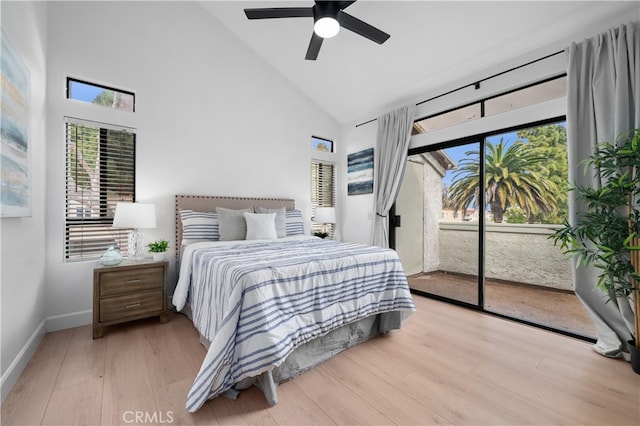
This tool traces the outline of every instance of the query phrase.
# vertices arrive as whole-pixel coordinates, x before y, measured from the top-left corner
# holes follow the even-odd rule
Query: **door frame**
[[[568,331],[510,316],[496,312],[486,310],[484,306],[485,302],[484,286],[485,282],[485,214],[480,214],[478,226],[478,263],[477,267],[478,281],[477,305],[418,290],[410,289],[411,293],[460,306],[512,321],[528,325],[585,341],[595,343],[595,339]],[[542,126],[556,123],[560,121],[566,121],[566,115],[505,128],[444,142],[409,149],[407,157],[414,155],[475,143],[479,144],[480,162],[479,172],[483,183],[485,172],[486,141],[488,137],[519,130],[525,128]],[[396,249],[396,206],[394,201],[388,216],[389,228],[389,248]],[[486,210],[486,191],[479,191],[480,195],[479,203],[481,212]]]

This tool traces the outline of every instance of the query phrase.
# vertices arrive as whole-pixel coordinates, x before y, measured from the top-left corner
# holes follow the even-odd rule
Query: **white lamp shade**
[[[336,223],[336,213],[334,207],[319,207],[316,208],[314,221],[322,223]]]
[[[116,204],[116,209],[113,223],[113,227],[124,228],[147,229],[156,228],[156,219],[155,204],[135,203],[120,202]]]

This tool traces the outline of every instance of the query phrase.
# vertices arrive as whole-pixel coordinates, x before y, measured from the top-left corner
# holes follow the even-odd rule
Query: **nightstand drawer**
[[[155,268],[136,269],[116,271],[103,273],[101,278],[100,293],[100,297],[157,288],[162,288],[164,280],[164,271],[163,267],[153,267]]]
[[[166,323],[168,319],[168,314],[165,287],[167,271],[169,265],[169,261],[131,261],[125,260],[121,264],[113,266],[95,266],[93,277],[93,339],[102,338],[104,327],[158,315],[162,323]]]
[[[163,289],[158,290],[154,290],[106,298],[100,300],[100,308],[99,321],[104,322],[153,313],[160,313],[164,311],[163,296]]]

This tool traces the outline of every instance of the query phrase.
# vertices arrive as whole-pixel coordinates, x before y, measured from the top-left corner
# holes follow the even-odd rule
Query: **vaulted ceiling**
[[[399,102],[427,93],[434,93],[455,83],[532,53],[542,56],[563,49],[570,41],[592,36],[620,23],[640,19],[640,2],[592,1],[359,1],[348,7],[348,13],[390,34],[391,38],[381,46],[342,28],[335,38],[325,39],[316,62],[304,60],[313,29],[313,18],[247,20],[243,8],[278,7],[311,7],[312,0],[288,1],[201,1],[201,6],[253,49],[283,75],[341,123],[373,118]]]

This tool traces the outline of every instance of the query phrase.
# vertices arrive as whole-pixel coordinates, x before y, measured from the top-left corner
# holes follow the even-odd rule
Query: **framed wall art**
[[[29,134],[30,116],[30,70],[3,31],[1,42],[1,81],[0,160],[1,164],[0,191],[0,217],[20,217],[31,216],[31,178],[30,174],[31,158]]]
[[[373,153],[373,148],[369,148],[364,150],[354,153],[348,155],[348,168],[347,173],[348,195],[352,195],[372,193],[373,191],[373,164],[374,160]]]

